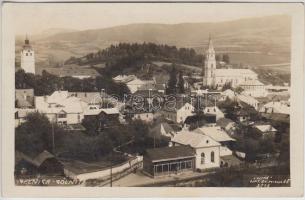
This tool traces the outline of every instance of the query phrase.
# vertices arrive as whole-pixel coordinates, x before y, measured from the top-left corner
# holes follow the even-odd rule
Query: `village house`
[[[173,104],[173,105],[171,104],[167,106],[166,104],[164,107],[162,113],[164,117],[165,118],[174,122],[179,123],[184,123],[185,119],[189,116],[191,116],[195,114],[194,111],[195,110],[194,106],[187,102],[178,101]]]
[[[135,111],[133,114],[133,118],[131,119],[136,120],[140,120],[146,123],[152,123],[154,120],[156,118],[154,113],[153,112],[143,111]]]
[[[34,89],[15,89],[15,107],[18,108],[34,108]]]
[[[84,102],[79,98],[72,96],[68,96],[68,91],[55,91],[54,93],[49,96],[39,96],[35,97],[35,103],[37,111],[44,114],[48,117],[51,122],[55,122],[61,125],[76,124],[81,123],[81,122],[84,117],[84,111],[88,106],[88,104]]]
[[[115,77],[114,76],[113,80],[118,83],[126,83],[135,79],[137,77],[134,75],[119,75]]]
[[[272,101],[268,103],[267,103],[260,108],[259,112],[264,113],[276,113],[290,115],[290,106],[287,102],[279,101]]]
[[[200,127],[207,124],[215,124],[216,122],[216,115],[208,114],[195,114],[197,115],[189,116],[188,116],[184,122],[184,127],[188,129],[192,129]]]
[[[216,124],[218,125],[216,126],[219,126],[228,133],[232,135],[233,135],[236,128],[236,123],[230,119],[226,118],[222,118],[218,120],[217,120]]]
[[[257,125],[253,125],[253,127],[257,132],[258,133],[264,138],[269,137],[274,138],[277,132],[277,131],[274,127],[269,124],[255,124]]]
[[[224,113],[216,106],[207,106],[209,107],[205,107],[203,111],[204,115],[205,114],[215,115],[216,117],[216,121],[222,118],[224,118]]]
[[[153,89],[154,85],[154,81],[152,80],[143,80],[136,78],[134,78],[134,79],[128,82],[126,82],[126,84],[129,89],[131,93],[135,93],[138,90],[143,89],[141,90],[149,89]]]
[[[195,160],[195,165],[196,169],[202,169],[215,168],[220,166],[220,150],[221,144],[217,142],[210,137],[206,135],[194,132],[193,132],[182,130],[182,131],[176,134],[171,140],[172,146],[178,146],[183,145],[190,146],[194,149],[196,157]]]
[[[116,108],[99,108],[98,106],[90,105],[92,106],[88,106],[88,107],[84,112],[84,118],[90,120],[91,120],[95,119],[99,121],[100,125],[100,127],[98,128],[102,129],[116,124],[119,123],[119,110]]]
[[[239,85],[240,87],[244,89],[243,94],[255,97],[263,97],[267,96],[268,92],[267,93],[265,85],[258,80],[256,79],[252,80],[246,80]]]
[[[251,96],[243,94],[241,94],[237,96],[238,101],[243,102],[254,108],[256,110],[260,109],[259,108],[259,104],[260,105],[258,100],[255,98]]]
[[[68,92],[68,96],[71,97],[76,97],[81,99],[81,101],[82,101],[89,105],[98,105],[101,107],[111,108],[112,107],[119,107],[123,104],[122,103],[118,101],[119,100],[115,98],[103,91],[99,92]]]
[[[133,92],[133,97],[138,100],[143,100],[144,103],[146,104],[146,103],[150,104],[151,108],[152,111],[154,107],[160,107],[163,102],[164,102],[163,96],[164,95],[156,90],[152,90],[148,89],[150,90],[137,90],[134,94]]]
[[[232,151],[229,148],[235,140],[236,139],[231,138],[227,133],[218,126],[202,126],[204,127],[197,128],[194,132],[208,136],[214,140],[215,141],[221,144],[220,151],[220,156],[223,156],[232,155]]]
[[[149,134],[151,137],[158,138],[164,137],[169,138],[173,138],[175,134],[179,131],[175,126],[172,126],[166,122],[160,122],[162,123],[157,123],[157,124],[153,126],[154,127],[150,129]]]
[[[248,112],[244,110],[240,110],[236,112],[236,116],[238,121],[242,123],[245,123],[249,121],[250,120],[250,116]]]
[[[190,172],[194,171],[195,167],[195,153],[193,149],[189,146],[175,146],[173,147],[166,147],[150,149],[147,149],[143,157],[143,169],[144,173],[148,175],[153,177],[168,176],[174,174],[179,174],[185,172]]]
[[[21,108],[23,109],[18,108],[16,109],[15,110],[15,127],[17,127],[23,123],[26,122],[26,116],[30,113],[36,112],[36,109],[34,108]]]
[[[235,92],[230,89],[228,89],[222,92],[221,93],[221,97],[220,95],[219,101],[225,101],[227,98],[233,101],[237,100],[236,99],[236,95]]]

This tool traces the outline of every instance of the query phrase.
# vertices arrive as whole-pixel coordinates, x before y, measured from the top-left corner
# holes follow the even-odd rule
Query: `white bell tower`
[[[209,43],[208,48],[206,52],[206,57],[204,65],[204,69],[203,84],[205,86],[215,86],[215,81],[216,62],[215,53],[212,40],[210,36],[209,39]]]
[[[25,44],[23,45],[23,49],[21,51],[21,68],[27,73],[31,73],[35,74],[35,63],[34,50],[33,50],[27,37],[26,35]]]

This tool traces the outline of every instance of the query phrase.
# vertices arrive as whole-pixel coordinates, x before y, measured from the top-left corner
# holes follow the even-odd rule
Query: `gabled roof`
[[[178,143],[184,145],[189,145],[194,148],[200,148],[216,146],[221,146],[219,145],[221,144],[214,140],[210,137],[206,135],[194,132],[188,131],[183,130],[175,135],[172,139],[172,142]]]
[[[182,146],[165,147],[161,148],[148,149],[146,150],[146,154],[143,156],[146,156],[151,160],[154,162],[159,161],[171,160],[185,158],[191,158],[195,157],[195,153],[193,149],[191,147],[182,145]]]
[[[166,135],[164,136],[169,136],[167,137],[173,136],[174,132],[176,132],[168,123],[164,122],[163,123],[159,123],[153,127],[150,131],[151,136],[155,136],[156,138],[156,135],[159,139],[163,134],[162,133],[162,129],[164,130]]]
[[[267,132],[273,132],[277,131],[275,128],[270,125],[266,124],[267,125],[255,125],[254,127],[260,131],[264,133]]]
[[[208,126],[205,126],[198,128],[194,131],[200,134],[203,134],[212,138],[216,141],[219,142],[231,141],[235,141],[235,139],[231,138],[227,133],[218,126],[214,126],[212,127]]]
[[[102,108],[101,111],[102,112],[106,113],[107,115],[114,114],[119,114],[119,110],[116,108]]]

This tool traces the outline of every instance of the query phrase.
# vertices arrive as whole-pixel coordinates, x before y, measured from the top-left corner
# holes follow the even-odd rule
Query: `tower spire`
[[[29,41],[27,33],[25,39],[25,44],[28,45],[29,45]]]

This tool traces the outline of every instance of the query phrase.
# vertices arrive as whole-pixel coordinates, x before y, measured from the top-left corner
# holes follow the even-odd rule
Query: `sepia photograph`
[[[304,16],[304,4],[248,3],[122,3],[16,3],[8,2],[3,5],[4,20],[3,27],[9,31],[8,41],[12,41],[10,51],[10,66],[1,66],[10,69],[9,73],[13,88],[2,86],[15,98],[7,104],[13,115],[1,114],[12,121],[3,135],[9,135],[12,163],[10,172],[2,173],[13,178],[13,186],[21,188],[84,188],[117,187],[157,188],[161,187],[182,188],[277,188],[290,188],[295,183],[291,173],[303,175],[303,167],[297,171],[291,167],[297,163],[303,166],[303,143],[292,145],[293,140],[303,139],[303,118],[293,120],[297,128],[291,129],[293,115],[303,117],[303,81],[303,59],[294,55],[304,55],[304,30],[293,31],[304,20],[294,15]],[[292,93],[297,90],[302,90],[298,106]],[[293,44],[302,43],[300,50]],[[296,147],[300,156],[296,155]],[[292,109],[300,111],[294,113]]]

